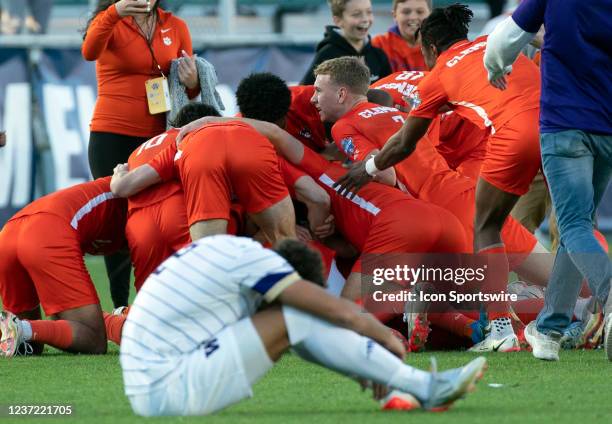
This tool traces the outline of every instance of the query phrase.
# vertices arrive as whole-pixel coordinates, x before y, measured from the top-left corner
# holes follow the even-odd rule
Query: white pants
[[[218,411],[230,405],[252,396],[251,386],[256,379],[264,375],[273,365],[266,352],[262,342],[251,321],[248,317],[226,328],[194,351],[177,359],[175,366],[178,372],[174,373],[174,377],[160,388],[145,393],[128,396],[133,409],[136,414],[144,416],[176,415],[204,415]],[[248,366],[249,372],[244,371]]]

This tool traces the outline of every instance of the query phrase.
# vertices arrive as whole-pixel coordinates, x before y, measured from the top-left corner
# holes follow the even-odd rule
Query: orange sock
[[[73,339],[73,331],[69,321],[63,320],[31,320],[30,323],[32,330],[32,335],[31,340],[37,342],[50,345],[59,349],[66,350],[71,346]]]
[[[104,312],[103,313],[104,322],[106,330],[107,339],[119,345],[120,345],[122,329],[126,319],[126,315],[121,315],[117,316]]]

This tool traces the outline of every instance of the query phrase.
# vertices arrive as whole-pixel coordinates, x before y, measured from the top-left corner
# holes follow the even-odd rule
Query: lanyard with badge
[[[162,76],[149,79],[145,82],[145,86],[149,112],[151,115],[167,112],[171,110],[171,105],[169,92],[168,81],[155,57],[155,55],[152,47],[154,30],[156,26],[156,21],[150,33],[150,37],[147,36],[139,25],[137,25],[141,34],[144,38],[152,58],[154,67],[157,67],[157,69]],[[153,69],[153,73],[155,73],[155,68]]]

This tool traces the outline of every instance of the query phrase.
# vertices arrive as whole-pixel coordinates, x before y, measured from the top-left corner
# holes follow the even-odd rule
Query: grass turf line
[[[16,358],[0,361],[0,409],[6,412],[6,406],[13,404],[72,404],[74,409],[73,417],[14,417],[0,416],[0,422],[38,423],[47,422],[137,423],[142,422],[278,423],[297,422],[363,422],[388,423],[401,422],[470,424],[477,423],[546,423],[611,422],[610,389],[611,366],[600,351],[561,351],[561,363],[538,362],[528,353],[488,355],[489,370],[478,386],[478,390],[446,413],[400,412],[381,412],[366,392],[362,393],[356,383],[322,368],[302,361],[294,355],[286,355],[254,389],[255,397],[210,417],[166,418],[147,420],[134,416],[124,395],[116,345],[109,344],[110,352],[104,356],[70,355],[48,348],[43,358]],[[102,261],[97,257],[87,261],[98,288],[103,307],[108,311],[111,306]],[[459,366],[475,356],[465,352],[435,352],[441,369]],[[411,365],[428,369],[430,353],[409,355],[408,361]],[[503,384],[501,388],[489,387],[490,383]]]

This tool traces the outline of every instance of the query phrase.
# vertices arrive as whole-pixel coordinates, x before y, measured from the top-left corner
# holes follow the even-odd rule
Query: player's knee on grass
[[[212,220],[199,221],[191,225],[189,229],[190,231],[191,239],[195,241],[204,237],[215,235],[223,234],[227,234],[228,221],[224,219],[210,219]]]
[[[99,354],[105,354],[107,350],[107,340],[103,317],[101,308],[99,304],[94,304],[72,309],[60,312],[54,316],[54,318],[64,320],[69,322],[72,328],[73,336],[71,345],[67,351],[78,353]]]

